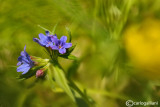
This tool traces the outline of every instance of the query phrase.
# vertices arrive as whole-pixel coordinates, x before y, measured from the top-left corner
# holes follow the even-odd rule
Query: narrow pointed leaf
[[[50,31],[49,32],[51,31],[45,28],[40,25],[37,25],[37,26],[46,31]]]
[[[55,34],[55,31],[57,27],[58,23],[57,22],[53,29],[51,33],[51,34]]]
[[[60,57],[67,59],[73,60],[77,60],[79,59],[75,56],[70,54],[71,55],[60,55]]]
[[[55,88],[55,82],[53,80],[53,73],[52,75],[53,70],[53,66],[51,64],[48,69],[48,73],[47,78],[51,86],[51,88]]]
[[[73,41],[72,40],[71,32],[69,28],[67,26],[66,29],[68,32],[68,34],[70,38],[69,37],[69,42]]]
[[[67,80],[63,71],[61,68],[55,65],[54,65],[53,69],[54,67],[54,75],[56,83],[69,95],[74,102],[75,100],[75,99],[71,90],[68,84],[67,85]]]

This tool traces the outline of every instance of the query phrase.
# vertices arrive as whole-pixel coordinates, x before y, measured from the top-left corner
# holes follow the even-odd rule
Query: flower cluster
[[[67,37],[65,36],[63,36],[59,39],[58,40],[56,33],[55,35],[51,35],[48,30],[47,32],[46,30],[46,35],[45,35],[41,33],[39,35],[39,39],[37,38],[33,38],[33,41],[37,42],[40,45],[52,51],[57,50],[60,54],[64,54],[66,53],[66,49],[70,48],[72,45],[72,43],[66,43],[67,39]],[[33,66],[36,66],[37,62],[37,61],[30,60],[34,58],[30,58],[32,57],[30,56],[29,55],[25,50],[26,50],[26,45],[24,48],[24,51],[21,52],[21,56],[18,57],[18,61],[19,61],[17,64],[18,68],[17,66],[17,72],[23,72],[22,75],[27,73]],[[43,70],[37,70],[36,75],[36,77],[40,77],[43,76],[44,72],[43,74]]]
[[[76,61],[77,62],[78,61],[77,57],[71,54],[71,53],[75,48],[76,45],[72,46],[72,43],[67,43],[67,36],[62,36],[59,40],[56,34],[54,35],[50,34],[47,30],[45,35],[41,33],[39,34],[39,38],[33,38],[33,42],[34,41],[40,45],[45,48],[45,52],[49,55],[50,59],[43,59],[39,57],[34,56],[30,56],[26,51],[26,46],[25,46],[23,51],[22,51],[20,56],[18,58],[17,68],[17,72],[23,72],[19,76],[18,78],[22,80],[28,79],[29,78],[33,76],[35,76],[36,81],[35,82],[39,81],[40,79],[44,80],[48,80],[48,83],[52,85],[50,86],[53,87],[54,86],[56,90],[56,86],[57,86],[64,90],[63,91],[67,93],[70,98],[75,102],[77,101],[76,98],[78,98],[80,96],[86,100],[86,104],[88,104],[90,100],[88,98],[86,95],[86,93],[81,92],[81,91],[74,83],[70,78],[66,78],[66,72],[64,72],[64,71],[58,60],[59,58],[59,57]],[[69,41],[71,41],[71,34],[68,28],[68,32],[70,39]],[[74,93],[77,93],[78,96],[75,96]]]
[[[39,35],[39,39],[37,38],[33,38],[33,41],[37,42],[39,44],[44,47],[48,48],[48,47],[52,49],[53,50],[57,50],[60,51],[58,52],[62,54],[66,53],[66,49],[71,47],[72,45],[72,43],[66,43],[67,39],[67,37],[66,36],[62,36],[59,40],[56,35],[50,35],[48,30],[47,32],[46,30],[46,35],[45,35],[41,33]]]
[[[21,52],[21,56],[18,57],[18,61],[19,61],[17,64],[17,66],[20,66],[17,68],[17,72],[24,72],[21,74],[26,74],[29,70],[31,68],[34,66],[34,63],[31,59],[28,53],[25,51],[26,47],[25,45],[24,49],[25,50]]]

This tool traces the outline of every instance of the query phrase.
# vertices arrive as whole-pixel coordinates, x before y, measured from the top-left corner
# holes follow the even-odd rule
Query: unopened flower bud
[[[36,58],[32,56],[30,56],[30,59],[33,60],[34,65],[37,66],[38,64],[38,62],[34,60],[36,60]]]
[[[45,70],[41,69],[36,72],[36,77],[38,77],[36,78],[43,77],[44,73],[44,71]]]

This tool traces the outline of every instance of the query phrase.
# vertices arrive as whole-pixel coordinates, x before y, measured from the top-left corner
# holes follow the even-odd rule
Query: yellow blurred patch
[[[129,57],[134,65],[136,65],[134,66],[142,71],[137,73],[143,76],[148,77],[151,79],[160,79],[160,20],[154,19],[155,18],[151,18],[144,20],[142,23],[138,24],[131,25],[131,26],[127,28],[124,34],[124,39],[125,47]]]

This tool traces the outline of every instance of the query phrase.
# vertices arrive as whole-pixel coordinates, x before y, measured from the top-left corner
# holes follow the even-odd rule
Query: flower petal
[[[33,38],[33,42],[34,41],[41,45],[41,46],[45,46],[43,42],[36,38]]]
[[[56,44],[58,40],[57,36],[49,36],[51,37],[51,41]]]
[[[26,48],[26,46],[25,44],[24,51],[21,52],[21,56],[26,56],[26,50],[25,52]]]
[[[51,39],[50,35],[49,37],[48,35],[45,41],[48,43],[48,42],[52,42]]]
[[[59,53],[63,54],[66,53],[66,49],[65,48],[61,48],[60,50],[59,48]]]
[[[22,61],[21,62],[25,64],[29,64],[30,62],[28,58],[27,57],[23,57],[22,55]]]
[[[18,62],[17,65],[18,66],[22,64],[22,62]]]
[[[50,43],[49,47],[53,47],[54,46],[53,43]]]
[[[22,59],[22,56],[19,56],[18,58],[18,62],[19,60],[21,63]]]
[[[53,43],[51,42],[47,42],[49,43],[45,46],[48,47],[52,47],[53,45]]]
[[[60,39],[60,41],[65,42],[67,41],[67,36],[62,36]]]
[[[62,46],[65,48],[70,48],[72,45],[72,43],[66,43]]]
[[[24,51],[25,53],[26,47],[26,46],[25,44]]]
[[[50,32],[49,34],[49,31],[45,31],[47,37],[48,35],[49,37]]]
[[[45,41],[47,38],[48,37],[43,34],[41,32],[39,35],[40,40]]]
[[[21,74],[25,74],[29,71],[30,67],[29,66],[25,68],[23,73]]]
[[[58,37],[57,36],[56,33],[54,36]]]
[[[27,64],[23,64],[17,68],[17,72],[24,72],[27,73],[30,68],[31,67]],[[25,73],[21,73],[23,74]]]
[[[21,53],[21,56],[25,56],[25,52],[23,50]]]
[[[59,48],[55,45],[54,45],[50,47],[54,50],[58,50]]]

